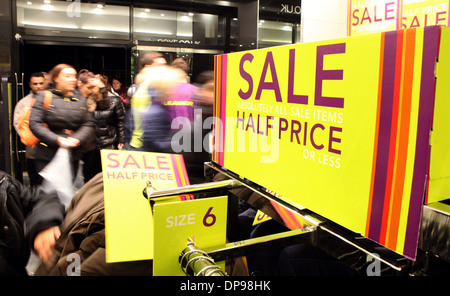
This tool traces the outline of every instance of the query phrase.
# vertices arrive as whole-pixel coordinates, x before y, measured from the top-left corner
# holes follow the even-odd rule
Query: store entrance
[[[97,46],[83,46],[61,45],[50,45],[43,43],[37,44],[26,44],[23,48],[23,70],[25,79],[24,84],[28,88],[27,81],[30,74],[41,71],[48,72],[56,65],[60,63],[65,63],[73,66],[78,71],[82,69],[87,69],[96,74],[107,75],[110,79],[117,78],[122,81],[126,85],[130,85],[131,81],[130,74],[130,50],[125,47]],[[25,89],[25,95],[29,90]]]
[[[208,70],[214,70],[214,56],[224,52],[220,50],[196,49],[186,48],[151,46],[136,46],[132,48],[131,69],[132,67],[131,75],[133,78],[138,74],[140,69],[139,62],[139,57],[148,52],[159,52],[163,54],[166,60],[168,65],[177,58],[182,58],[186,60],[190,67],[189,75],[192,83],[195,83],[198,75],[202,72]]]
[[[29,83],[29,78],[32,73],[37,72],[48,72],[56,65],[62,63],[71,65],[78,71],[82,69],[88,69],[94,73],[108,76],[109,79],[116,78],[120,80],[126,85],[131,85],[130,62],[131,49],[124,46],[120,47],[108,45],[94,45],[84,46],[78,45],[56,44],[43,41],[36,41],[28,43],[26,41],[20,48],[20,73],[17,73],[14,88],[15,94],[12,100],[12,108],[14,108],[17,102],[30,92]],[[25,152],[25,147],[21,142],[17,134],[12,132],[13,167],[14,175],[21,181],[27,182],[27,172]]]

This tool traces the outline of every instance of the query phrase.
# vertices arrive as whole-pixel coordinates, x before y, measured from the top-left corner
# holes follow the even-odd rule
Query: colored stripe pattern
[[[293,212],[283,207],[277,203],[273,201],[270,201],[273,207],[279,215],[280,217],[288,228],[292,230],[303,229],[304,227],[304,219],[301,215],[297,215]],[[280,197],[280,195],[272,190],[266,189],[267,192],[277,197]]]
[[[190,183],[186,169],[184,162],[183,156],[178,154],[171,154],[171,157],[172,163],[174,167],[174,173],[177,184],[178,187],[182,187],[188,185],[190,185]],[[194,199],[194,195],[180,195],[180,200],[184,201],[185,200],[190,200]]]
[[[227,68],[227,55],[221,55],[219,56],[215,56],[215,97],[213,111],[214,109],[214,116],[215,120],[214,127],[214,140],[213,144],[214,150],[212,154],[212,161],[224,166],[225,137],[226,111],[226,94],[227,78],[226,74]]]
[[[437,44],[439,33],[439,27],[429,27],[424,30],[423,39],[423,53],[415,45],[418,39],[423,37],[415,30],[407,30],[382,33],[378,103],[377,110],[377,121],[375,134],[371,189],[366,227],[366,236],[375,241],[410,258],[415,258],[419,225],[425,189],[429,157],[429,133],[431,128],[434,93],[434,66],[438,51]],[[413,108],[415,100],[413,93],[414,72],[421,71],[420,90],[418,108]],[[412,161],[412,182],[408,182],[407,168]],[[401,221],[407,221],[406,233],[399,232]],[[414,62],[421,58],[421,63]],[[407,158],[412,153],[411,161]],[[402,207],[409,210],[402,212]]]

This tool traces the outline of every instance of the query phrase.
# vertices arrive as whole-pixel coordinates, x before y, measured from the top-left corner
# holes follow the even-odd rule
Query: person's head
[[[183,70],[188,76],[190,68],[189,65],[185,59],[181,58],[176,58],[175,61],[174,59],[170,65],[171,66]]]
[[[166,59],[164,57],[161,53],[157,52],[147,52],[142,56],[140,60],[140,64],[141,68],[143,68],[153,66],[157,66],[166,65],[167,63]]]
[[[51,82],[55,88],[60,90],[63,94],[67,94],[72,92],[76,89],[77,83],[77,73],[74,67],[66,64],[58,64],[49,72]]]
[[[83,70],[80,70],[77,76],[77,83],[78,89],[79,89],[82,96],[87,98],[88,96],[92,94],[94,89],[94,85],[92,83],[92,79],[96,76],[92,72],[86,69],[81,69]]]
[[[116,78],[113,78],[112,81],[112,87],[114,90],[115,91],[120,91],[122,87],[122,85],[121,81]]]
[[[30,75],[30,79],[29,84],[31,91],[36,94],[45,89],[45,77],[43,73],[41,72],[35,72]]]

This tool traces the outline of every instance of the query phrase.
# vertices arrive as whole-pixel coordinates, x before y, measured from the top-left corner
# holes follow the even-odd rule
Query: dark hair
[[[83,69],[78,72],[77,77],[78,81],[82,82],[83,84],[87,83],[90,78],[94,78],[95,76],[96,75],[92,72],[86,69]]]
[[[60,72],[64,69],[69,68],[76,69],[72,66],[67,64],[59,64],[55,66],[54,66],[52,70],[49,72],[50,80],[53,85],[55,84],[55,78],[59,76]]]
[[[35,72],[30,75],[30,81],[31,79],[31,78],[36,77],[40,77],[45,79],[45,77],[43,73],[44,72]]]
[[[186,74],[190,74],[189,73],[190,68],[188,63],[187,62],[187,61],[182,58],[176,58],[171,64],[172,67],[177,68],[183,70]]]
[[[197,76],[197,78],[196,82],[200,84],[204,84],[211,80],[214,80],[214,71],[212,70],[206,70],[202,72]]]
[[[140,60],[140,64],[141,68],[145,67],[145,66],[153,64],[154,59],[158,58],[162,58],[164,57],[161,53],[157,52],[147,52],[142,56]]]

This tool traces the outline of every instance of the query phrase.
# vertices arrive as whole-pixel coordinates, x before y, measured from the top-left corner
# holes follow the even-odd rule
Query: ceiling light
[[[193,16],[195,14],[191,12],[190,13],[189,11],[188,16]]]
[[[104,11],[103,10],[99,8],[95,8],[93,11],[93,13],[98,15],[103,14],[104,14]]]
[[[148,13],[152,10],[149,9],[144,9],[145,12]]]
[[[27,1],[27,5],[32,5],[32,2],[31,1]]]
[[[105,6],[103,3],[99,3],[95,6],[99,9],[103,9]]]
[[[49,0],[44,0],[44,3],[47,4],[51,4],[51,1]]]
[[[165,16],[164,13],[159,14],[163,17]]]

